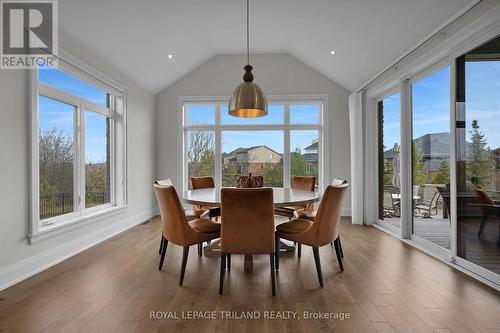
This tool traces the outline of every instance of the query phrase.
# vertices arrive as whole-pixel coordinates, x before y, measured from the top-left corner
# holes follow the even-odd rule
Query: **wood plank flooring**
[[[345,255],[344,262],[345,271],[340,273],[333,248],[328,245],[320,249],[325,285],[324,289],[319,288],[311,248],[304,246],[301,259],[289,253],[281,256],[280,271],[277,275],[277,297],[272,298],[268,255],[255,256],[253,273],[245,273],[243,269],[243,256],[232,255],[232,271],[226,275],[224,295],[218,296],[219,260],[213,257],[198,257],[195,246],[191,248],[183,287],[178,286],[179,271],[182,252],[180,247],[169,245],[163,272],[157,271],[160,227],[157,217],[152,222],[138,226],[53,267],[0,293],[0,332],[276,332],[500,332],[500,293],[372,227],[351,225],[347,219],[342,222],[342,243]],[[349,313],[350,318],[343,320],[327,319],[221,320],[220,311],[257,311],[262,315],[267,310],[296,311],[300,317],[304,311],[317,312]],[[216,311],[218,320],[186,319],[150,319],[150,311],[175,311],[179,316],[190,311]]]

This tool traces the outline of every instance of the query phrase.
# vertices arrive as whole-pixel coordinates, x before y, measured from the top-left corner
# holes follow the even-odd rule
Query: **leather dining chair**
[[[291,189],[297,189],[301,190],[315,192],[316,178],[315,176],[294,176],[292,180]],[[295,211],[310,211],[313,207],[312,203],[307,205],[301,205],[286,207],[277,207],[274,211],[276,215],[288,217],[289,219],[293,218]]]
[[[280,237],[282,238],[312,247],[317,272],[320,285],[323,288],[323,279],[319,253],[319,247],[329,244],[333,241],[335,246],[337,257],[341,271],[343,271],[343,267],[339,242],[340,217],[343,198],[349,184],[345,183],[337,186],[329,185],[325,190],[315,217],[313,221],[301,218],[297,218],[281,224],[276,227],[275,244],[279,244]],[[276,252],[276,270],[279,270],[279,250],[277,247]]]
[[[301,210],[303,211],[295,211],[294,214],[294,218],[300,218],[308,220],[314,222],[314,220],[316,216],[317,211],[315,210],[311,210],[307,211]],[[333,186],[337,186],[349,183],[345,180],[334,178],[334,179],[331,184]],[[341,246],[340,235],[338,237],[338,244],[340,251],[341,256],[343,259],[343,251]],[[302,256],[301,255],[301,245],[299,242],[298,247],[298,257]],[[334,242],[332,240],[331,245],[334,246]]]
[[[159,270],[163,269],[162,268],[166,252],[169,241],[175,244],[183,247],[183,253],[179,285],[182,285],[183,283],[188,256],[190,246],[196,244],[202,244],[203,242],[212,240],[220,237],[220,224],[214,222],[208,219],[199,218],[189,221],[187,219],[175,187],[170,185],[164,186],[155,184],[154,188],[160,211],[163,228],[162,229],[164,244],[161,255]]]
[[[204,214],[207,212],[203,211],[185,210],[185,213],[187,221],[190,221],[199,218]],[[173,186],[173,184],[170,178],[165,178],[167,179],[159,180],[155,181],[155,184],[162,186]],[[161,239],[160,243],[159,254],[161,254],[163,246],[164,246],[164,239],[162,234],[160,238]],[[200,244],[198,251],[200,252],[201,248]]]
[[[274,254],[275,250],[274,239],[273,189],[269,188],[246,188],[242,189],[232,188],[223,188],[221,191],[221,256],[220,277],[219,294],[223,295],[223,289],[224,277],[227,263],[227,269],[230,270],[231,254],[242,254],[246,255],[261,254],[269,254],[271,272],[272,292],[272,296],[276,295],[275,281]]]
[[[193,190],[199,189],[214,188],[215,188],[215,183],[213,177],[209,176],[205,176],[207,177],[191,177],[191,186]],[[197,205],[193,205],[193,210],[196,214],[200,213],[201,214],[208,210],[212,210],[211,212],[211,216],[213,216],[218,213],[218,207],[205,206]]]

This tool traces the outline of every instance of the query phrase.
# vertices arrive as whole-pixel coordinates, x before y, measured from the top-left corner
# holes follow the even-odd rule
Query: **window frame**
[[[221,105],[228,105],[229,97],[225,96],[220,97],[214,96],[182,96],[178,97],[179,127],[178,144],[181,148],[181,158],[179,162],[179,178],[182,182],[182,187],[184,191],[188,189],[189,181],[188,177],[187,162],[185,158],[187,141],[187,132],[194,130],[207,130],[215,132],[215,183],[219,188],[222,183],[222,132],[227,131],[269,131],[274,130],[283,132],[284,144],[283,166],[284,170],[284,187],[290,187],[291,181],[290,156],[290,132],[294,130],[317,130],[319,138],[318,152],[320,169],[318,184],[319,190],[324,189],[329,177],[329,155],[328,132],[328,108],[328,94],[312,94],[308,95],[267,95],[268,104],[280,104],[284,105],[283,116],[283,122],[279,124],[223,124],[221,120]],[[290,124],[290,104],[310,104],[317,102],[320,106],[318,124]],[[215,124],[209,124],[191,125],[187,124],[186,106],[194,104],[205,105],[215,105]]]
[[[109,96],[109,108],[103,107],[85,99],[39,81],[38,69],[28,70],[30,110],[30,219],[28,231],[28,240],[31,244],[37,239],[41,239],[47,236],[84,222],[93,222],[107,215],[122,211],[127,205],[126,176],[126,89],[122,86],[91,67],[59,49],[59,60],[58,69],[106,92]],[[74,140],[73,202],[74,212],[60,215],[41,220],[39,214],[39,194],[39,95],[56,101],[68,104],[75,107],[73,126]],[[105,116],[110,119],[110,202],[85,209],[85,115],[87,111],[96,113]]]

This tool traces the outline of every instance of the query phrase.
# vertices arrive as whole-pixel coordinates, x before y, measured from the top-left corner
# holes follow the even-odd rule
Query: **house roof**
[[[318,141],[317,141],[313,143],[309,146],[303,149],[307,151],[308,150],[318,149]]]
[[[449,158],[450,138],[450,133],[446,132],[441,133],[432,133],[426,134],[413,140],[415,147],[419,149],[422,152],[424,159],[437,158]],[[394,155],[393,148],[384,151],[384,156],[388,159],[392,159]]]
[[[231,156],[242,153],[246,153],[250,151],[258,148],[263,147],[275,153],[280,156],[282,156],[282,154],[277,152],[274,150],[265,145],[255,145],[257,146],[245,147],[240,147],[234,150],[229,153],[226,153],[225,157]]]

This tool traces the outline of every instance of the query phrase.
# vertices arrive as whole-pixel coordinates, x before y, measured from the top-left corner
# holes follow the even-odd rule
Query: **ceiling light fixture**
[[[173,54],[169,53],[167,57],[169,58],[167,59],[172,59],[173,58]]]
[[[335,55],[335,51],[333,50],[331,50],[330,53],[331,55]]]
[[[244,82],[239,85],[234,91],[230,99],[228,109],[231,116],[246,118],[255,118],[265,116],[268,114],[268,109],[266,97],[259,86],[253,82],[254,77],[251,71],[253,68],[250,64],[249,37],[249,0],[246,1],[247,9],[247,14],[246,18],[247,22],[247,37],[247,63],[244,67],[245,72],[243,76]]]

